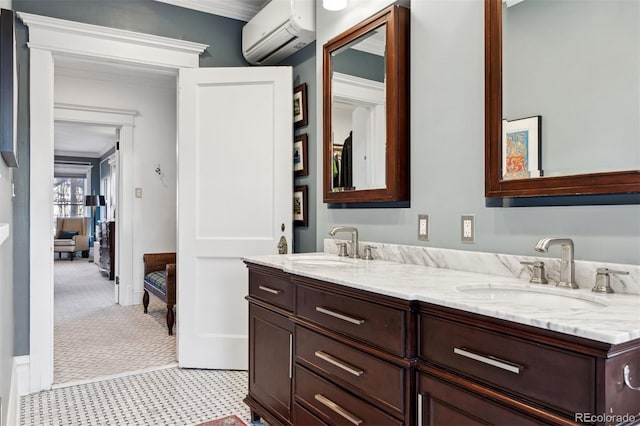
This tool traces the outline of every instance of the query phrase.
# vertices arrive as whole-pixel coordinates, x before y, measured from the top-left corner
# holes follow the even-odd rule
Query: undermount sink
[[[587,298],[579,294],[562,294],[559,292],[570,292],[574,290],[557,289],[553,288],[545,289],[536,289],[529,287],[484,285],[476,286],[470,285],[468,286],[457,286],[457,290],[472,296],[488,300],[494,300],[508,303],[512,305],[531,305],[542,306],[548,308],[562,308],[569,309],[602,308],[608,306],[607,302],[597,300],[593,297]]]
[[[343,267],[350,266],[357,261],[347,258],[343,258],[335,256],[319,255],[311,255],[309,256],[292,256],[286,259],[295,265],[305,266],[328,267]]]

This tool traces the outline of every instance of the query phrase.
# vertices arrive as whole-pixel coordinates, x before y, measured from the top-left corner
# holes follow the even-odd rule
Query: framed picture
[[[1,9],[0,12],[0,153],[8,167],[18,167],[17,156],[17,74],[15,44],[15,18],[13,10]]]
[[[295,226],[299,226],[308,227],[308,204],[307,185],[302,186],[297,186],[294,188],[293,199],[293,218]]]
[[[294,141],[293,150],[293,167],[295,177],[304,176],[308,176],[309,172],[308,167],[308,138],[307,134],[302,134],[295,137]]]
[[[508,121],[503,119],[502,133],[502,180],[524,179],[538,177],[543,175],[541,163],[541,116],[535,116],[526,118]]]
[[[306,126],[308,122],[307,105],[307,87],[306,83],[304,83],[299,85],[294,88],[293,99],[293,103],[294,127],[297,128]]]

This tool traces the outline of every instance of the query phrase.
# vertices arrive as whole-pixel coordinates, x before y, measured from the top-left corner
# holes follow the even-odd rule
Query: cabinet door
[[[478,425],[501,425],[510,426],[515,425],[524,426],[545,424],[532,419],[525,415],[484,399],[479,395],[437,379],[427,374],[418,374],[418,426],[459,425],[473,426]]]
[[[249,336],[250,340],[249,351],[249,395],[263,406],[269,409],[271,413],[285,423],[291,423],[292,396],[292,365],[293,343],[293,325],[287,318],[263,308],[249,304]]]

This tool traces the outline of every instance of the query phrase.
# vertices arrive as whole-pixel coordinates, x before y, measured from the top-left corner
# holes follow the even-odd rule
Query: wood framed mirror
[[[409,10],[396,4],[383,10],[327,42],[323,47],[323,182],[325,203],[374,203],[408,201],[410,196],[409,183]]]
[[[485,0],[485,197],[493,198],[620,194],[640,193],[640,101],[640,55],[638,31],[638,2],[581,2],[569,1],[539,2],[528,0]],[[527,36],[513,30],[523,31],[528,27],[537,32]],[[563,29],[564,33],[553,35],[553,28]],[[556,110],[570,113],[562,116],[553,114]]]

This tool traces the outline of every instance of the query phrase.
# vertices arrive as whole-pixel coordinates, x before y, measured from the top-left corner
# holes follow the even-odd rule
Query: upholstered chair
[[[148,313],[149,297],[150,292],[167,304],[167,312],[166,321],[169,335],[173,335],[173,328],[175,320],[174,307],[176,300],[176,253],[149,253],[143,255],[144,267],[144,288],[143,301],[144,313]]]
[[[59,218],[56,223],[56,234],[54,238],[54,252],[58,252],[60,258],[63,252],[69,253],[70,260],[73,260],[76,252],[82,252],[82,257],[87,258],[89,255],[89,218],[85,217]]]

